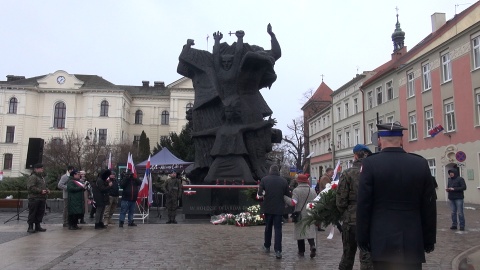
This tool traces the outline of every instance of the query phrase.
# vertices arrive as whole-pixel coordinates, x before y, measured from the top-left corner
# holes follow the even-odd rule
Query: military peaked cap
[[[377,124],[378,134],[379,137],[386,137],[403,136],[403,130],[407,130],[407,128],[403,127],[398,121],[393,123]]]

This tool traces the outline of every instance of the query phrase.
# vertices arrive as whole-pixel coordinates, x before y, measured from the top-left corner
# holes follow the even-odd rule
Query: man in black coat
[[[126,215],[128,211],[128,226],[138,226],[134,222],[134,215],[136,203],[138,196],[139,188],[142,184],[142,180],[138,179],[139,178],[134,177],[133,173],[129,168],[125,173],[125,174],[121,181],[120,186],[122,188],[122,192],[121,209],[119,217],[119,227],[123,227]]]
[[[263,211],[265,215],[265,220],[266,224],[265,227],[263,251],[268,252],[270,251],[272,233],[272,226],[275,230],[275,238],[274,247],[276,258],[280,259],[282,256],[282,218],[285,208],[284,195],[289,195],[289,190],[287,180],[280,176],[278,165],[272,165],[270,168],[270,174],[262,178],[259,187],[257,195],[264,197],[263,206]]]
[[[422,269],[422,265],[425,261],[425,253],[433,252],[436,239],[436,210],[435,193],[428,163],[423,157],[405,152],[402,147],[402,130],[406,129],[397,122],[377,125],[379,145],[383,151],[372,155],[363,160],[361,170],[357,207],[357,240],[360,250],[371,251],[374,269]]]

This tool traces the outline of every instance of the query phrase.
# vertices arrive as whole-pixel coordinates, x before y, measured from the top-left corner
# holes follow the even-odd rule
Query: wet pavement
[[[332,240],[326,239],[329,229],[323,232],[317,232],[317,256],[311,260],[308,256],[298,258],[296,242],[293,238],[293,223],[285,223],[283,227],[283,259],[276,259],[273,252],[265,254],[262,250],[264,226],[240,227],[229,225],[211,225],[208,220],[185,220],[180,210],[177,220],[180,224],[165,224],[165,216],[162,209],[152,211],[143,225],[141,220],[136,220],[137,226],[120,228],[114,223],[104,230],[95,230],[93,224],[81,225],[82,230],[74,231],[63,228],[61,213],[55,210],[44,217],[46,232],[30,234],[26,233],[26,210],[17,217],[14,211],[0,211],[0,253],[3,257],[0,261],[0,269],[337,269],[342,252],[340,235],[337,230]],[[450,211],[446,202],[438,202],[438,221],[437,242],[434,253],[427,254],[427,263],[423,265],[423,269],[458,269],[460,264],[470,264],[471,268],[460,269],[480,269],[480,205],[466,205],[465,213],[466,221],[466,232],[450,230]],[[95,222],[87,216],[86,221],[90,223]],[[358,259],[353,269],[359,269]]]

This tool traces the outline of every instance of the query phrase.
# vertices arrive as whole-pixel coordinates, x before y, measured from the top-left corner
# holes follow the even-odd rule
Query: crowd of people
[[[353,149],[354,161],[351,167],[342,172],[336,192],[336,206],[342,215],[339,227],[342,233],[343,254],[338,269],[353,269],[356,252],[359,248],[360,269],[422,269],[422,263],[425,263],[425,254],[434,251],[436,240],[436,181],[431,175],[428,163],[423,157],[403,151],[402,137],[404,128],[398,123],[378,124],[378,145],[381,151],[373,154],[366,145],[358,144]],[[61,177],[57,187],[63,190],[64,206],[63,218],[64,226],[71,230],[80,230],[79,224],[85,223],[84,217],[90,203],[95,213],[95,229],[103,229],[111,223],[112,215],[120,203],[119,227],[123,227],[127,215],[127,226],[136,226],[133,217],[141,181],[133,176],[132,171],[127,171],[118,184],[115,172],[108,170],[102,171],[94,181],[85,180],[85,173],[69,166],[66,174]],[[316,191],[312,186],[308,175],[298,174],[294,186],[290,186],[285,178],[281,177],[278,165],[272,165],[267,176],[263,177],[259,184],[257,195],[263,198],[262,208],[265,216],[264,242],[262,248],[265,253],[270,252],[272,242],[276,258],[282,259],[282,227],[286,206],[291,206],[299,217],[307,215],[307,204],[322,195],[322,191],[332,182],[333,169],[327,169],[324,175],[318,180]],[[41,225],[45,209],[46,196],[50,193],[43,177],[43,164],[36,164],[27,184],[29,199],[28,233],[47,231]],[[450,177],[446,188],[452,211],[452,230],[465,230],[465,219],[463,213],[463,193],[466,188],[465,182],[455,167],[448,171]],[[165,183],[166,198],[168,214],[168,224],[175,224],[178,201],[181,196],[182,182],[177,176],[176,172],[171,172]],[[314,226],[304,226],[299,222],[294,225],[294,238],[297,242],[298,256],[305,256],[307,239],[311,258],[316,256],[317,247],[314,240],[316,234]],[[120,201],[120,187],[123,191]]]
[[[378,124],[378,145],[381,151],[373,154],[366,145],[358,144],[353,149],[354,161],[351,167],[342,172],[336,190],[336,206],[342,216],[337,226],[342,234],[343,252],[338,269],[353,269],[356,253],[359,248],[360,269],[380,269],[385,270],[422,269],[422,263],[425,263],[425,254],[434,251],[436,240],[436,181],[431,175],[428,163],[423,157],[403,151],[402,137],[404,128],[398,123]],[[282,258],[282,220],[283,210],[286,205],[294,206],[295,216],[307,215],[306,204],[311,201],[331,183],[334,170],[329,167],[313,188],[308,175],[299,174],[289,187],[293,189],[290,195],[288,182],[278,175],[278,168],[274,164],[270,169],[270,175],[263,178],[259,185],[258,196],[263,198],[263,207],[265,214],[266,224],[262,249],[269,253],[272,242],[272,226],[275,230],[274,247],[276,258]],[[465,222],[463,212],[463,193],[466,188],[464,180],[460,177],[456,169],[450,169],[447,190],[452,210],[452,230],[456,230],[458,224],[461,231],[465,229]],[[305,238],[310,246],[310,258],[315,257],[316,248],[314,240],[315,230],[298,222],[294,226],[294,237],[298,244],[298,256],[305,256]]]
[[[119,182],[115,171],[108,169],[102,170],[95,179],[86,179],[86,172],[77,170],[72,166],[68,166],[65,174],[60,177],[57,186],[63,193],[63,226],[71,230],[81,230],[80,224],[87,224],[85,217],[90,210],[90,219],[94,219],[96,229],[105,229],[109,224],[113,224],[113,216],[120,205],[118,226],[122,228],[127,218],[127,226],[133,227],[138,225],[134,222],[134,217],[139,190],[142,181],[134,176],[131,170],[125,170]],[[27,185],[29,204],[28,233],[47,231],[41,225],[45,211],[47,197],[50,192],[46,186],[43,165],[39,163],[33,166],[33,171],[28,180]],[[176,212],[182,192],[182,177],[172,170],[168,175],[163,187],[166,197],[166,207],[168,211],[168,219],[167,224],[176,224]]]

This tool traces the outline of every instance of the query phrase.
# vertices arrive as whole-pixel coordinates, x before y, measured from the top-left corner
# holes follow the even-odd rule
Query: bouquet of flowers
[[[338,209],[336,205],[336,192],[337,184],[335,183],[331,185],[327,185],[326,189],[320,193],[315,202],[307,204],[307,209],[308,215],[302,218],[301,222],[304,230],[311,225],[321,225],[326,228],[329,224],[337,225],[341,218],[341,214]]]
[[[243,212],[235,216],[236,226],[243,227],[250,225],[254,219],[250,212]]]

